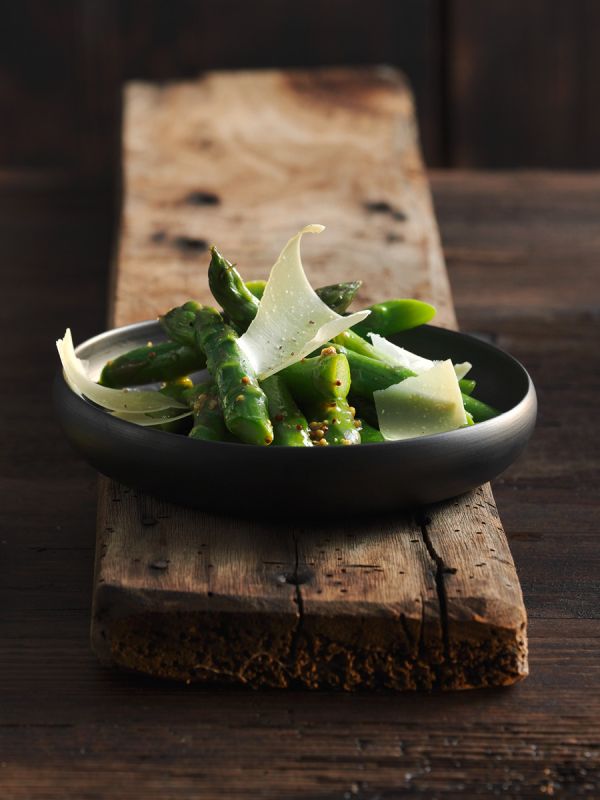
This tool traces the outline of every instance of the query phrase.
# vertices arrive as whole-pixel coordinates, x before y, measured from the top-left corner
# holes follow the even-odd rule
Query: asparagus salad
[[[66,381],[73,391],[122,419],[205,440],[303,447],[351,445],[409,438],[458,429],[495,417],[498,412],[472,395],[476,383],[466,377],[472,365],[429,360],[393,344],[386,337],[431,321],[436,311],[431,305],[414,299],[393,299],[354,313],[346,313],[362,282],[356,281],[312,289],[305,274],[300,257],[300,243],[303,233],[320,233],[324,226],[308,225],[288,242],[272,269],[268,281],[244,282],[238,270],[213,247],[208,272],[210,289],[221,309],[189,301],[158,318],[168,341],[136,348],[106,363],[97,383],[88,374],[86,364],[76,357],[70,330],[57,343]]]

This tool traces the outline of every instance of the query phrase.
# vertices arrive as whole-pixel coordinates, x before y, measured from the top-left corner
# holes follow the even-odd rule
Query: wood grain
[[[483,167],[490,169],[505,168],[597,168],[600,163],[600,121],[594,77],[600,66],[600,58],[595,42],[600,19],[600,7],[589,0],[572,0],[568,3],[548,3],[543,0],[530,0],[525,4],[515,0],[497,0],[483,4],[467,0],[453,0],[446,5],[448,39],[445,73],[448,100],[446,119],[450,165],[466,168]]]
[[[347,792],[363,800],[410,795],[426,800],[474,796],[596,798],[600,777],[600,644],[597,414],[591,414],[598,393],[600,316],[599,250],[600,174],[434,173],[432,185],[461,328],[491,336],[530,368],[539,391],[541,416],[530,448],[493,487],[519,572],[529,615],[530,677],[505,691],[388,694],[290,691],[252,692],[168,683],[101,668],[89,647],[90,588],[94,554],[96,482],[94,473],[68,446],[44,400],[57,365],[52,341],[69,323],[80,340],[101,330],[112,221],[110,198],[40,180],[0,177],[0,271],[5,278],[5,324],[20,335],[4,337],[3,362],[7,384],[21,389],[4,395],[0,460],[0,682],[0,795],[7,800],[62,800],[82,797],[211,800],[216,797],[338,800]],[[543,297],[532,305],[533,291],[519,291],[537,284]],[[24,324],[23,307],[35,315],[37,325]],[[473,280],[484,282],[487,292],[473,291]]]
[[[195,681],[217,678],[270,686],[429,688],[510,684],[527,673],[526,618],[519,584],[489,488],[434,509],[386,519],[303,525],[289,518],[279,524],[217,517],[159,504],[103,481],[100,498],[98,556],[93,633],[94,647],[103,660],[163,677]],[[111,320],[117,326],[149,317],[192,296],[209,300],[205,266],[207,241],[216,241],[249,278],[263,277],[282,242],[311,219],[326,224],[328,233],[307,248],[306,263],[314,284],[363,277],[363,304],[385,296],[416,296],[436,303],[441,324],[456,325],[451,297],[418,144],[411,97],[399,75],[390,69],[211,74],[198,81],[164,86],[134,84],[128,88],[125,110],[125,200]]]
[[[357,274],[366,281],[360,300],[367,303],[386,295],[428,297],[437,305],[440,324],[456,324],[417,139],[412,99],[398,73],[388,68],[312,72],[267,72],[209,73],[201,80],[163,85],[130,83],[125,100],[125,203],[113,318],[119,325],[157,315],[167,302],[210,298],[205,267],[207,247],[215,241],[250,279],[265,277],[286,240],[310,220],[319,219],[328,229],[318,240],[303,243],[308,276],[328,284]],[[201,203],[202,192],[212,197],[212,203]]]

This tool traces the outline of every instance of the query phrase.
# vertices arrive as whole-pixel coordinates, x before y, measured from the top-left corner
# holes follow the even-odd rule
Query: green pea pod
[[[211,249],[211,259],[208,272],[209,285],[212,293],[234,325],[242,331],[246,330],[256,315],[259,307],[259,301],[246,286],[235,266],[222,256],[214,246]]]
[[[304,408],[310,418],[311,437],[317,442],[324,441],[331,445],[352,444],[360,444],[360,434],[352,408],[348,405],[347,397],[350,386],[350,373],[348,361],[343,354],[338,354],[333,347],[324,348],[320,356],[305,359],[284,369],[282,374],[294,397]]]
[[[206,354],[208,368],[216,384],[226,426],[231,433],[242,441],[252,444],[267,445],[273,441],[273,429],[269,418],[267,398],[260,386],[250,363],[238,344],[238,337],[235,331],[223,321],[221,314],[213,308],[203,307],[197,313],[195,323],[197,347]]]
[[[288,388],[280,374],[275,374],[263,380],[260,384],[267,397],[270,416],[273,425],[274,439],[273,444],[279,446],[312,446],[307,421],[296,404]]]
[[[206,364],[206,359],[196,348],[174,342],[166,342],[156,345],[149,344],[132,350],[110,361],[104,366],[99,380],[99,384],[112,388],[122,388],[156,382],[170,381],[204,368]]]
[[[194,325],[196,313],[201,307],[197,302],[190,300],[185,303],[181,306],[173,308],[164,315],[159,316],[159,322],[168,337],[174,341],[192,347],[196,347]]]
[[[346,355],[350,366],[352,381],[352,389],[355,394],[370,400],[374,391],[387,388],[409,377],[414,377],[415,373],[403,367],[394,367],[337,345],[335,346]],[[465,410],[469,412],[476,423],[490,419],[500,414],[496,409],[468,395],[463,393],[462,397]]]
[[[429,304],[415,299],[394,299],[373,305],[368,309],[372,312],[366,319],[353,326],[353,331],[362,337],[366,337],[368,333],[375,333],[385,337],[410,329],[429,322],[434,316],[436,312],[435,308]]]

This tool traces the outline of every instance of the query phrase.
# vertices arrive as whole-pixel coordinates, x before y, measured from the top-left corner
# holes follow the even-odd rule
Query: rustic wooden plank
[[[527,673],[525,613],[512,559],[488,489],[428,512],[333,525],[230,520],[166,506],[104,482],[100,496],[98,558],[93,635],[95,649],[103,659],[161,676],[194,681],[213,675],[258,685],[433,687],[451,688],[511,683]],[[362,303],[391,295],[423,297],[437,304],[441,324],[455,326],[452,301],[418,145],[411,96],[397,72],[386,69],[212,74],[198,81],[160,86],[134,84],[128,89],[125,120],[125,205],[111,321],[120,325],[152,316],[190,296],[209,299],[205,268],[207,241],[215,240],[249,277],[262,277],[288,235],[312,219],[329,226],[321,241],[307,243],[306,265],[313,282],[326,283],[354,276],[365,279]]]

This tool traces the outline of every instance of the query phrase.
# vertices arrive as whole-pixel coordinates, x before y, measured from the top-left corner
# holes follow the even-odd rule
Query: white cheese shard
[[[149,427],[164,424],[162,423],[173,422],[191,416],[193,412],[189,409],[178,414],[176,409],[170,406],[168,410],[157,412],[112,412],[112,415],[122,420],[131,422],[138,425]]]
[[[305,227],[286,244],[271,270],[257,314],[247,330],[237,342],[248,358],[259,378],[263,379],[302,359],[335,336],[366,318],[370,312],[366,310],[345,316],[341,316],[329,308],[316,294],[305,275],[300,256],[300,241],[304,233],[321,233],[325,226],[314,224]]]
[[[373,346],[382,359],[393,366],[401,366],[414,372],[418,375],[430,369],[438,362],[422,357],[394,344],[385,338],[377,334],[371,333],[369,335]],[[454,365],[454,369],[459,380],[465,377],[472,367],[468,361],[463,363]]]
[[[86,398],[123,419],[143,425],[154,425],[188,416],[192,413],[183,403],[154,391],[135,391],[100,386],[88,377],[86,363],[76,356],[70,329],[66,329],[63,339],[57,340],[56,344],[63,368],[64,377],[70,388],[78,395]],[[186,409],[184,413],[173,416],[172,409]],[[171,414],[167,413],[167,409],[171,409]]]
[[[380,430],[386,440],[400,440],[455,430],[468,424],[456,373],[450,359],[437,363],[427,371],[382,390],[373,393]]]

